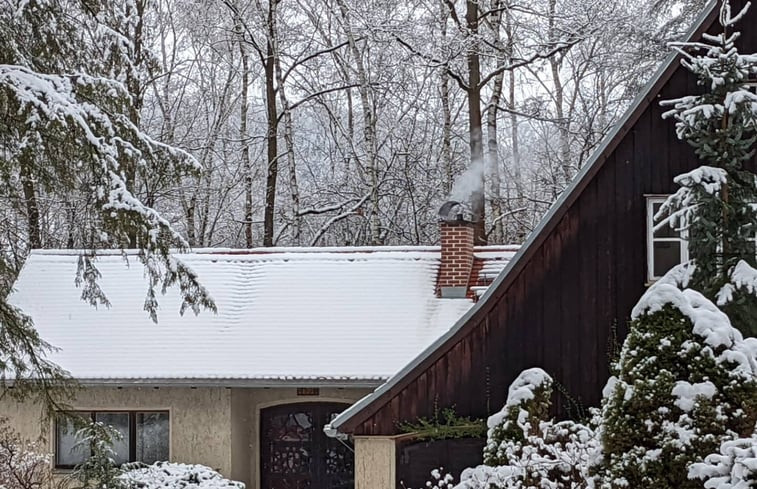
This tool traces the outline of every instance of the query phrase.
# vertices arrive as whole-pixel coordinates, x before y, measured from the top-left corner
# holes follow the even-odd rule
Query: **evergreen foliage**
[[[183,298],[182,313],[188,308],[197,314],[202,308],[215,309],[213,302],[193,271],[171,256],[171,247],[184,248],[188,244],[157,211],[137,198],[135,190],[139,177],[177,180],[200,169],[198,164],[187,152],[156,141],[139,128],[140,81],[153,74],[154,65],[140,47],[143,1],[66,2],[62,0],[5,1],[0,8],[0,139],[0,193],[11,195],[21,186],[28,223],[28,249],[41,246],[38,197],[42,192],[64,192],[87,205],[87,212],[78,217],[87,231],[82,240],[89,251],[83,251],[75,282],[82,288],[82,299],[96,305],[108,305],[106,291],[99,289],[95,250],[102,248],[136,248],[149,280],[144,309],[157,322],[157,295],[168,287],[177,287]],[[15,388],[1,391],[21,399],[32,396],[52,409],[56,397],[48,388],[54,386],[66,387],[66,374],[45,359],[51,347],[35,334],[30,318],[7,302],[13,277],[9,254],[0,247],[0,389],[11,379]]]
[[[599,488],[643,487],[668,488],[701,488],[701,482],[688,479],[689,466],[718,449],[723,441],[752,434],[757,418],[757,379],[755,375],[754,354],[737,329],[732,328],[726,315],[700,293],[689,289],[682,291],[664,279],[648,290],[634,310],[630,330],[615,368],[618,377],[612,377],[605,388],[600,428],[601,454],[594,468]]]
[[[704,480],[704,489],[743,489],[757,487],[757,434],[750,437],[727,441],[722,444],[719,452],[708,455],[705,461],[693,464],[689,471],[689,478]]]
[[[416,422],[404,422],[399,424],[400,431],[407,433],[413,433],[418,440],[438,440],[470,437],[475,438],[480,438],[484,436],[486,432],[485,426],[482,419],[474,419],[457,415],[453,407],[439,410],[436,406],[432,418],[419,417]]]
[[[687,233],[689,254],[695,266],[690,282],[682,284],[700,291],[725,309],[734,325],[747,335],[757,335],[757,296],[754,292],[757,282],[755,236],[757,232],[757,176],[744,169],[744,163],[754,155],[757,138],[757,95],[746,85],[757,80],[757,54],[739,54],[735,44],[741,33],[729,31],[745,14],[749,5],[733,17],[728,1],[723,1],[719,18],[723,33],[716,35],[704,34],[701,42],[674,43],[673,47],[683,56],[682,65],[696,76],[703,93],[666,101],[662,104],[674,107],[663,115],[675,119],[677,136],[692,145],[703,166],[674,179],[682,187],[664,203],[656,217],[663,220],[657,226],[669,224]]]
[[[510,386],[507,403],[501,411],[488,419],[488,441],[484,451],[484,465],[464,470],[456,489],[520,489],[540,487],[548,487],[556,489],[576,489],[588,487],[587,468],[590,455],[596,448],[596,437],[591,427],[571,421],[556,422],[548,419],[553,383],[552,378],[540,369],[532,368],[522,372]],[[443,486],[440,479],[439,487],[449,487],[451,483],[445,478]]]
[[[76,434],[78,441],[76,445],[89,447],[90,455],[84,462],[77,466],[72,474],[72,478],[76,489],[126,489],[128,485],[123,478],[124,470],[115,463],[115,454],[112,448],[113,444],[121,439],[121,434],[112,427],[99,422],[84,420],[74,415],[68,417],[73,420],[78,429]]]

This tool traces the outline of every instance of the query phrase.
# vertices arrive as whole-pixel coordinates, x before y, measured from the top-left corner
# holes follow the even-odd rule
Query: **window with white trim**
[[[169,460],[169,436],[170,426],[168,411],[76,411],[68,414],[80,416],[89,421],[100,422],[110,426],[121,434],[120,439],[114,441],[112,447],[116,463],[139,462],[150,464],[155,462]],[[73,423],[69,416],[58,416],[55,425],[55,468],[72,468],[84,462],[90,455],[90,447],[80,441]]]
[[[646,201],[647,229],[647,278],[650,282],[658,279],[674,266],[684,262],[688,261],[687,241],[680,231],[675,230],[667,224],[656,229],[654,216],[668,196],[648,196]]]

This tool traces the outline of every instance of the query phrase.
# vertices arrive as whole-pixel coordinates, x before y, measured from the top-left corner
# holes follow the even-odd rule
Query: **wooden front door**
[[[338,440],[327,437],[322,428],[349,405],[334,403],[300,403],[277,406],[261,410],[261,489],[352,489],[354,485],[354,458],[351,449]]]

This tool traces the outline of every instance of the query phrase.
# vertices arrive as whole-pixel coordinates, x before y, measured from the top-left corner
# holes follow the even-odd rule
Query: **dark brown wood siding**
[[[625,336],[631,309],[645,290],[646,264],[645,194],[669,194],[677,189],[672,177],[699,165],[691,148],[676,138],[673,121],[663,119],[659,101],[688,94],[697,89],[695,79],[680,67],[667,76],[636,112],[632,122],[597,163],[598,169],[577,193],[577,197],[568,199],[555,224],[544,227],[544,235],[524,256],[525,264],[512,272],[493,295],[460,331],[381,397],[344,425],[344,430],[359,435],[384,435],[396,433],[396,422],[431,415],[436,407],[454,406],[460,415],[484,417],[502,408],[510,382],[525,368],[540,366],[564,386],[569,394],[585,406],[597,405],[609,371],[608,351],[614,327],[621,339]],[[740,42],[743,51],[757,52],[757,30],[749,28],[757,23],[757,6],[741,24],[745,30]],[[557,396],[557,409],[564,413],[568,406],[564,398]]]

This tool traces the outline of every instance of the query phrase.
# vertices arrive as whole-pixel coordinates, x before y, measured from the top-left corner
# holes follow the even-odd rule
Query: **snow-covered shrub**
[[[719,452],[707,456],[704,462],[696,463],[689,468],[689,478],[705,480],[704,489],[744,489],[757,487],[757,436],[753,435],[752,437],[727,441],[722,444]]]
[[[487,445],[484,452],[484,465],[467,469],[461,475],[461,480],[455,489],[511,489],[530,488],[575,489],[587,487],[587,474],[586,469],[591,453],[597,450],[597,439],[591,427],[571,421],[556,422],[547,419],[553,382],[550,376],[539,368],[527,369],[519,375],[510,387],[506,404],[500,412],[490,417],[488,423],[489,428]]]
[[[7,419],[0,417],[0,489],[36,489],[42,487],[52,487],[51,458],[49,454],[42,453],[36,444],[24,441],[10,426]]]
[[[121,479],[129,489],[244,489],[245,485],[241,482],[225,479],[221,474],[206,466],[201,465],[164,462],[157,462],[149,466],[133,468],[124,472]]]
[[[602,416],[600,429],[601,449],[594,461],[597,487],[606,488],[626,488],[653,487],[661,489],[702,488],[701,482],[687,478],[689,466],[718,450],[722,442],[752,433],[757,415],[757,387],[754,350],[731,325],[728,317],[703,295],[693,290],[679,290],[672,278],[682,270],[674,270],[648,290],[633,310],[630,331],[615,367],[616,376],[611,377],[603,392]]]
[[[444,467],[440,467],[430,471],[431,480],[427,480],[424,487],[428,489],[454,489],[454,477],[450,474],[444,471]],[[401,481],[399,486],[403,489],[414,489],[408,487]]]
[[[487,437],[487,444],[484,450],[484,463],[489,466],[506,465],[511,461],[511,454],[507,452],[513,442],[520,442],[537,429],[542,420],[547,419],[553,387],[553,379],[540,368],[532,368],[522,371],[509,387],[507,400],[505,405],[501,411],[489,417],[487,421],[488,430]]]

